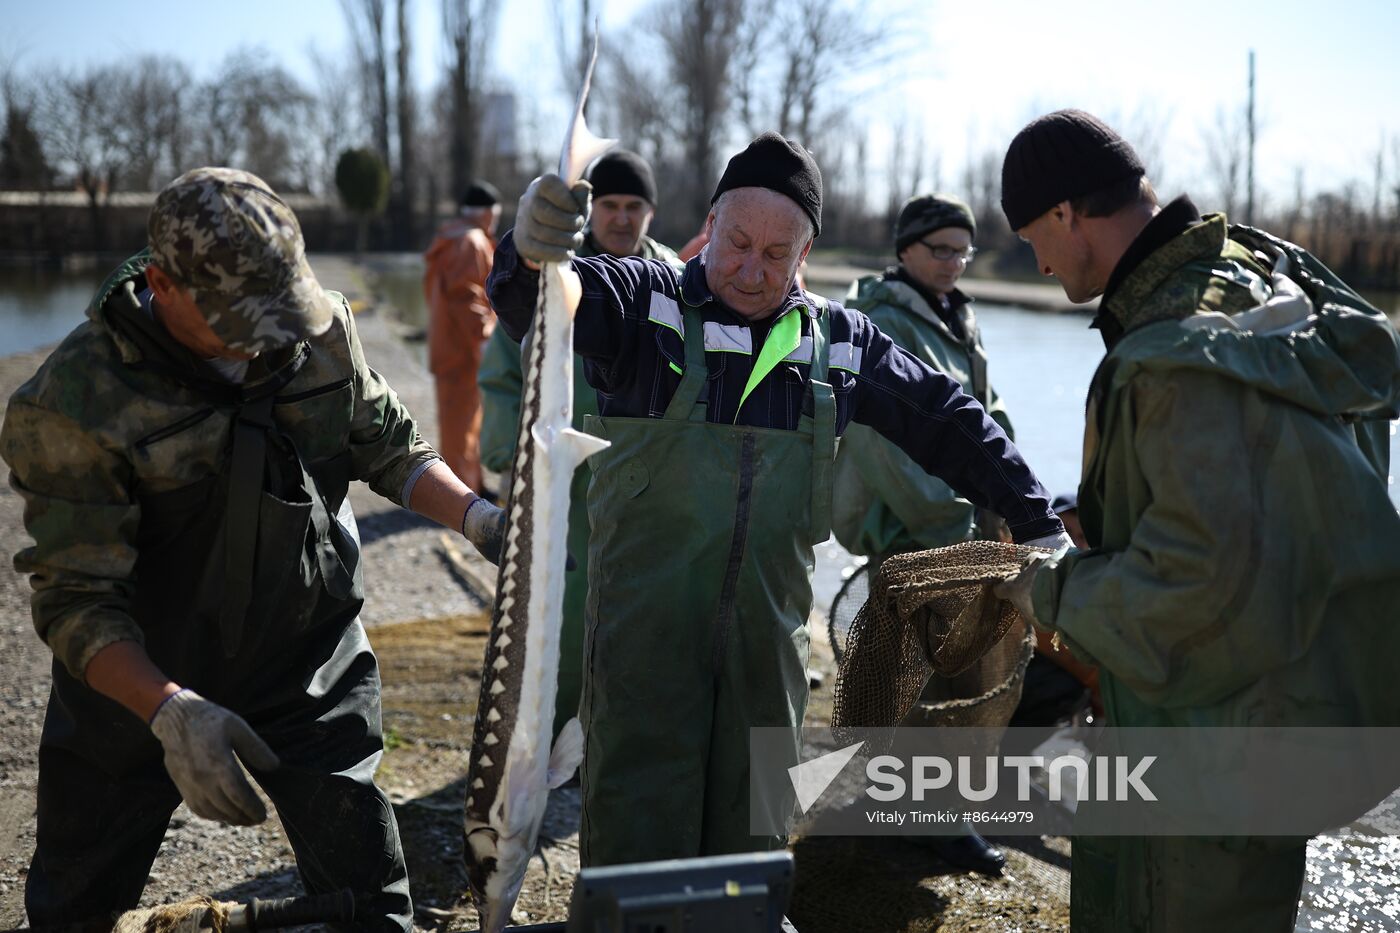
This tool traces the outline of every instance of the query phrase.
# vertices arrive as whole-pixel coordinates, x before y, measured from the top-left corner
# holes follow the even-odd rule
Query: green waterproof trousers
[[[793,808],[790,790],[750,800],[750,728],[789,727],[791,764],[796,765],[806,703],[813,546],[829,537],[832,466],[836,449],[834,395],[826,379],[829,324],[824,305],[816,313],[809,388],[813,407],[795,431],[707,423],[701,394],[707,379],[702,321],[697,308],[684,308],[686,362],[683,379],[661,419],[594,418],[588,429],[612,444],[590,461],[595,471],[588,498],[591,525],[582,717],[587,739],[582,771],[581,861],[589,866],[781,848],[782,836],[751,836],[750,818],[782,818]],[[755,365],[754,385],[798,345],[800,318],[777,320]]]

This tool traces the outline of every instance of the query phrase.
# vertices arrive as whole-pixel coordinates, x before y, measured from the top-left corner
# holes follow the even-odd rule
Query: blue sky
[[[1376,149],[1384,138],[1389,159],[1400,155],[1400,74],[1400,1],[1323,2],[1294,0],[1245,5],[1183,0],[1174,3],[1095,0],[1076,2],[906,0],[898,25],[925,48],[880,85],[855,88],[865,105],[876,165],[895,115],[923,124],[925,141],[941,153],[945,186],[954,183],[967,153],[1001,148],[1032,115],[1062,106],[1083,106],[1127,128],[1143,127],[1161,139],[1163,193],[1202,186],[1203,131],[1220,109],[1244,103],[1248,49],[1256,49],[1261,126],[1258,156],[1261,186],[1290,196],[1299,168],[1309,192],[1355,179],[1369,191]],[[236,3],[109,0],[0,0],[0,60],[18,58],[20,65],[97,63],[152,50],[179,55],[204,74],[235,46],[260,46],[295,73],[310,78],[309,47],[329,54],[347,48],[347,34],[338,0],[240,0]],[[510,0],[503,9],[493,65],[496,76],[529,97],[541,127],[561,123],[568,102],[558,73],[552,0]],[[424,87],[435,78],[442,59],[437,0],[411,0],[416,24],[415,74]],[[605,31],[619,26],[644,5],[643,0],[596,0]],[[876,14],[892,8],[870,1]]]

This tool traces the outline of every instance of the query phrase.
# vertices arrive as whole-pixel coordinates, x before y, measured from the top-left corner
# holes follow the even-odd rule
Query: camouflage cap
[[[148,237],[153,263],[189,292],[216,336],[231,349],[255,354],[325,332],[331,322],[335,308],[318,283],[306,259],[303,238],[294,212],[256,175],[228,168],[204,167],[183,174],[161,191],[148,219]]]

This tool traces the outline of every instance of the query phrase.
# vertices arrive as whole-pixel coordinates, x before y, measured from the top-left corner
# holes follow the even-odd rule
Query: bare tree
[[[901,112],[893,123],[887,181],[888,195],[885,214],[887,222],[892,226],[904,201],[922,191],[925,163],[925,146],[922,124],[912,130],[908,113]]]
[[[1108,123],[1119,131],[1121,135],[1131,143],[1147,170],[1147,175],[1157,189],[1162,190],[1167,181],[1167,169],[1164,158],[1164,148],[1174,116],[1170,109],[1164,109],[1154,101],[1148,100],[1139,103],[1134,109],[1126,113],[1109,113],[1106,118]]]
[[[780,8],[778,37],[780,59],[783,63],[777,106],[777,130],[784,135],[794,137],[811,147],[817,133],[827,128],[822,119],[824,109],[829,114],[842,110],[839,97],[828,92],[855,69],[870,69],[879,62],[882,42],[888,44],[887,33],[876,24],[863,4],[849,5],[843,0],[787,0]]]
[[[388,84],[387,17],[385,0],[340,0],[352,39],[354,53],[360,68],[360,83],[373,134],[373,144],[386,165],[392,166],[390,159],[390,123],[391,115]]]
[[[40,134],[39,117],[39,95],[36,83],[22,79],[10,63],[0,62],[0,105],[3,109],[3,131],[0,135],[0,188],[45,190],[50,186],[52,173]]]
[[[478,142],[489,52],[498,21],[499,5],[491,0],[442,0],[442,13],[445,38],[449,48],[450,60],[448,75],[449,110],[447,134],[451,192],[455,195],[464,191],[476,171],[481,149]]]
[[[397,0],[396,106],[396,125],[399,149],[398,169],[395,187],[395,219],[400,245],[416,245],[415,201],[417,182],[414,154],[415,138],[415,97],[410,67],[411,47],[411,35],[408,16],[408,0]]]
[[[266,57],[254,50],[237,50],[225,58],[214,78],[199,88],[193,109],[202,114],[195,153],[200,163],[238,167],[259,175],[277,190],[307,190],[311,181],[300,173],[306,168],[316,140],[305,132],[314,111],[313,98],[288,71],[267,61]]]
[[[358,65],[341,54],[326,54],[312,46],[308,52],[317,83],[310,93],[309,118],[306,130],[307,141],[301,152],[303,163],[299,168],[311,192],[326,197],[334,193],[334,169],[340,153],[346,149],[369,144],[369,127],[362,109],[346,105],[345,89],[354,85],[358,74]]]
[[[111,191],[116,187],[124,159],[122,141],[115,130],[121,118],[111,89],[120,82],[120,71],[110,66],[91,66],[85,71],[56,75],[48,84],[42,120],[43,134],[63,170],[70,174],[77,187],[87,195],[94,247],[100,251],[106,246],[106,209]]]
[[[563,90],[568,97],[575,95],[586,71],[592,53],[596,8],[593,0],[577,0],[578,15],[576,19],[569,12],[565,0],[552,0],[553,18],[556,29],[555,39],[560,61]]]
[[[729,90],[733,47],[732,37],[743,23],[747,0],[667,0],[652,8],[650,21],[665,51],[669,77],[678,90],[677,110],[683,128],[685,173],[681,185],[682,215],[695,227],[708,211],[710,189],[717,177],[719,150],[732,100]]]
[[[963,195],[972,210],[979,229],[979,238],[995,230],[1005,229],[1004,215],[1000,209],[1000,191],[1002,152],[998,147],[983,148],[979,153],[970,148],[963,175]]]
[[[1203,130],[1202,139],[1205,150],[1205,177],[1212,185],[1220,207],[1229,216],[1237,215],[1243,206],[1243,200],[1248,141],[1247,115],[1241,107],[1222,107],[1217,110],[1214,123]]]
[[[655,31],[642,22],[635,22],[619,32],[609,35],[600,44],[598,69],[610,93],[598,96],[597,128],[605,134],[619,139],[623,147],[635,151],[655,166],[675,156],[675,142],[681,134],[679,123],[673,119],[673,101],[664,71],[665,52]]]
[[[1386,192],[1385,177],[1385,136],[1382,132],[1373,155],[1373,199],[1371,213],[1371,227],[1376,230],[1381,229],[1383,221],[1383,204]]]
[[[186,169],[188,121],[187,106],[195,83],[188,67],[177,59],[148,54],[125,66],[119,66],[118,80],[109,91],[115,98],[121,122],[113,131],[118,133],[125,156],[124,185],[132,189],[149,191],[156,190]]]

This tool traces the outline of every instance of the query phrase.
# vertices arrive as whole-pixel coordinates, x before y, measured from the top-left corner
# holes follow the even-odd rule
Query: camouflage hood
[[[1248,227],[1229,228],[1223,215],[1216,214],[1195,225],[1147,258],[1125,281],[1106,306],[1129,331],[1105,359],[1095,383],[1128,379],[1135,371],[1207,370],[1317,413],[1352,420],[1394,419],[1400,411],[1400,337],[1387,318],[1303,249]]]

